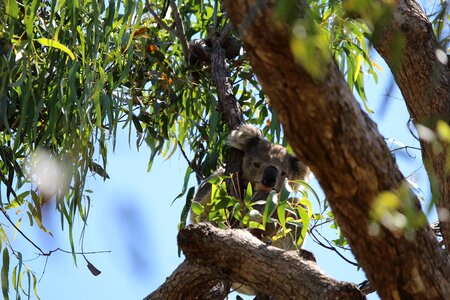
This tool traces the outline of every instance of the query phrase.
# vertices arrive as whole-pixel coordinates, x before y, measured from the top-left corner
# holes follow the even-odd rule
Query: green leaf
[[[280,201],[285,202],[287,201],[292,191],[292,189],[290,185],[289,186],[289,181],[286,179],[285,179],[282,185],[280,192]]]
[[[298,203],[300,207],[303,205],[302,209],[306,210],[308,215],[308,218],[312,218],[313,214],[313,210],[312,205],[309,199],[307,198],[301,198]]]
[[[186,170],[183,183],[182,192],[179,194],[172,200],[171,205],[178,199],[182,197],[185,193],[186,192],[189,181],[190,176],[192,172],[191,168],[189,166]],[[187,201],[187,198],[186,199]]]
[[[241,205],[239,202],[236,202],[233,207],[232,211],[231,212],[231,216],[232,216],[237,220],[240,222],[242,222],[242,220]]]
[[[187,222],[187,220],[191,206],[192,206],[192,200],[194,197],[195,191],[195,187],[191,187],[188,192],[186,197],[186,201],[181,214],[180,218],[180,222],[178,228],[179,230],[185,227]]]
[[[13,287],[14,285],[14,281],[16,282],[15,289],[18,296],[19,290],[19,285],[21,282],[22,264],[23,262],[22,253],[19,252],[17,253],[18,263],[15,269],[16,273],[16,275],[15,277],[13,273]]]
[[[247,187],[244,198],[244,202],[247,207],[249,207],[253,196],[253,193],[251,183],[249,182],[247,186]]]
[[[277,213],[278,219],[280,223],[284,230],[286,230],[286,221],[285,217],[286,213],[286,209],[288,197],[286,197],[286,192],[284,191],[283,193],[284,186],[284,184],[280,192],[280,198],[278,202]]]
[[[196,215],[200,215],[202,214],[204,210],[204,206],[200,203],[196,201],[192,201],[191,209],[194,213]]]
[[[266,203],[264,209],[262,223],[263,227],[265,228],[267,222],[271,216],[275,209],[277,205],[278,201],[278,193],[277,195],[276,191],[272,190],[269,195],[266,201]]]
[[[1,276],[2,290],[3,298],[6,300],[10,299],[9,298],[9,281],[8,277],[9,273],[9,264],[10,262],[9,253],[6,247],[3,251],[3,258],[2,262],[3,264],[1,270]]]
[[[22,220],[22,218],[18,218],[20,219],[15,223],[15,227],[18,228],[19,228]],[[14,239],[15,241],[17,235],[17,231],[15,228],[14,233]]]
[[[18,290],[17,279],[17,267],[16,265],[13,269],[11,278],[12,280],[12,284],[13,288],[17,291]]]
[[[303,225],[299,236],[296,242],[297,247],[301,247],[306,236],[310,221],[310,215],[308,209],[306,209],[302,206],[300,204],[297,208],[297,209]]]
[[[33,273],[32,272],[33,284],[33,288],[34,294],[38,300],[40,300],[40,297],[38,296],[37,289],[37,276]]]
[[[67,47],[56,40],[54,40],[46,38],[39,38],[34,40],[45,46],[52,47],[60,50],[64,52],[69,55],[69,57],[73,60],[75,60],[75,57],[72,51]]]
[[[17,19],[19,15],[19,11],[17,1],[15,0],[9,0],[7,1],[8,3],[3,5],[5,5],[5,11],[7,16],[11,16],[13,18]]]

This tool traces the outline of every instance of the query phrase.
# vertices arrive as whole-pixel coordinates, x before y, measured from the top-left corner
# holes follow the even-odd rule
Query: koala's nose
[[[273,166],[269,166],[264,169],[264,171],[262,180],[262,184],[268,187],[273,187],[276,185],[278,172],[277,168]]]

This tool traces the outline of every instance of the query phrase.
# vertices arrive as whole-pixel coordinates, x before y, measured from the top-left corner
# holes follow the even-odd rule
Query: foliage
[[[314,218],[312,205],[308,197],[308,193],[309,185],[303,181],[298,181],[289,183],[286,179],[279,194],[273,191],[265,198],[253,193],[251,184],[248,185],[241,200],[229,195],[228,196],[226,184],[229,176],[215,176],[208,181],[211,185],[211,201],[204,205],[196,201],[192,201],[192,211],[197,222],[205,220],[214,224],[220,228],[244,228],[260,230],[261,234],[265,241],[271,244],[281,239],[285,240],[289,248],[300,248],[306,238],[311,219]],[[296,186],[293,191],[291,185]],[[185,223],[185,219],[180,222]]]
[[[55,201],[61,216],[61,228],[68,227],[69,237],[73,254],[75,247],[72,231],[77,216],[85,223],[89,212],[90,197],[83,188],[87,175],[91,173],[108,178],[105,168],[107,161],[106,153],[109,139],[115,137],[118,125],[131,117],[129,99],[120,94],[133,61],[132,34],[143,12],[142,4],[130,0],[122,3],[97,1],[8,1],[0,3],[0,158],[0,179],[7,190],[0,193],[3,214],[7,217],[7,210],[15,210],[20,219],[16,224],[10,219],[16,230],[25,225],[21,216],[28,217],[30,227],[37,224],[43,231],[51,233],[43,226],[41,208],[47,201]],[[28,286],[36,290],[36,277],[23,262],[20,252],[14,249],[7,235],[2,235],[3,257],[5,262],[9,250],[17,259],[18,265],[13,270],[13,286],[18,296],[20,292],[30,295],[23,278],[28,278]],[[2,279],[8,280],[8,264],[3,264]],[[59,179],[61,184],[51,185],[52,179]],[[3,284],[4,297],[8,297]]]

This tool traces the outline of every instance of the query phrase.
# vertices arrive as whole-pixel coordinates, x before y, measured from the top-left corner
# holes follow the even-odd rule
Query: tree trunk
[[[416,1],[399,1],[398,10],[382,29],[381,38],[374,40],[375,47],[392,70],[395,80],[401,91],[409,112],[415,124],[422,124],[434,130],[438,119],[450,121],[450,61],[445,65],[437,59],[437,42],[431,24]],[[422,156],[430,179],[435,181],[438,188],[433,193],[439,207],[438,214],[446,248],[450,250],[450,224],[449,220],[450,206],[450,179],[449,172],[445,170],[447,158],[449,154],[448,147],[444,146],[443,151],[433,151],[431,144],[421,139]],[[403,48],[400,57],[396,56],[395,45],[399,44],[398,39],[402,39]]]
[[[360,108],[334,61],[329,64],[322,81],[315,80],[300,66],[296,63],[289,46],[290,37],[288,28],[284,24],[276,23],[272,11],[272,1],[267,1],[261,5],[260,1],[224,0],[225,4],[230,17],[240,33],[254,70],[272,104],[278,113],[288,141],[302,161],[306,162],[315,174],[326,194],[332,210],[358,261],[383,299],[450,299],[450,269],[448,257],[440,248],[428,225],[416,230],[412,238],[400,232],[393,232],[382,226],[379,235],[368,235],[369,214],[374,200],[382,191],[392,191],[400,188],[405,181],[375,124]],[[418,207],[417,215],[422,214]]]

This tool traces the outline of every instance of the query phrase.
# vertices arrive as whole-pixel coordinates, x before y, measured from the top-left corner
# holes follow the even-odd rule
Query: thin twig
[[[228,22],[225,26],[223,30],[218,39],[218,44],[221,45],[224,43],[230,32],[233,27],[231,22]]]
[[[112,251],[110,250],[97,251],[85,252],[74,252],[66,250],[59,248],[59,247],[53,250],[51,250],[47,252],[43,251],[40,247],[29,238],[16,226],[7,213],[3,207],[0,207],[0,209],[3,214],[9,222],[15,229],[24,238],[35,248],[40,252],[38,256],[49,256],[53,253],[58,251],[71,254],[80,255],[96,254],[103,253],[109,253]]]
[[[0,209],[3,214],[9,222],[20,234],[21,235],[40,252],[43,255],[47,254],[37,245],[22,232],[14,223],[9,216],[6,211],[3,207],[0,207]]]
[[[176,36],[176,34],[175,30],[174,30],[165,23],[151,7],[149,0],[146,0],[146,1],[145,5],[147,9],[159,25],[164,29],[175,34]]]
[[[391,150],[389,151],[393,152],[401,150],[404,150],[408,151],[408,149],[417,150],[421,151],[420,150],[422,149],[420,147],[408,146],[402,146],[404,147],[399,147]]]
[[[412,118],[410,118],[407,123],[407,127],[411,135],[418,141],[420,141],[419,137],[417,136],[416,135],[414,131],[411,127],[411,124],[414,128],[414,122]]]
[[[49,256],[53,253],[58,251],[61,252],[69,254],[82,255],[89,255],[105,253],[110,253],[113,251],[109,250],[93,251],[83,252],[85,251],[78,252],[74,252],[62,249],[58,247],[58,248],[48,251],[50,252],[44,253],[43,252],[42,256]]]
[[[49,256],[47,256],[45,262],[43,270],[41,275],[38,281],[40,283],[42,279],[43,278],[46,271],[47,263],[48,265]]]
[[[348,259],[343,255],[333,246],[332,246],[330,242],[326,239],[317,231],[317,232],[320,236],[326,240],[329,246],[328,246],[324,244],[315,236],[313,231],[310,231],[311,236],[312,236],[314,241],[321,246],[325,248],[333,251],[345,261],[350,264],[354,266],[359,267],[359,264],[356,263],[351,261]]]
[[[422,164],[421,166],[417,168],[408,175],[404,177],[409,178],[413,175],[413,174],[417,172],[424,167],[423,166]]]
[[[198,184],[204,179],[204,177],[200,169],[199,169],[197,164],[192,161],[190,161],[182,146],[182,145],[178,140],[177,143],[183,156],[187,162],[190,168],[195,172]]]
[[[180,13],[176,4],[174,0],[168,0],[170,1],[170,5],[172,9],[172,15],[174,19],[176,25],[176,29],[175,33],[177,36],[181,44],[184,57],[186,65],[190,62],[188,61],[189,57],[188,42],[187,40],[184,28],[183,22],[181,18]]]

